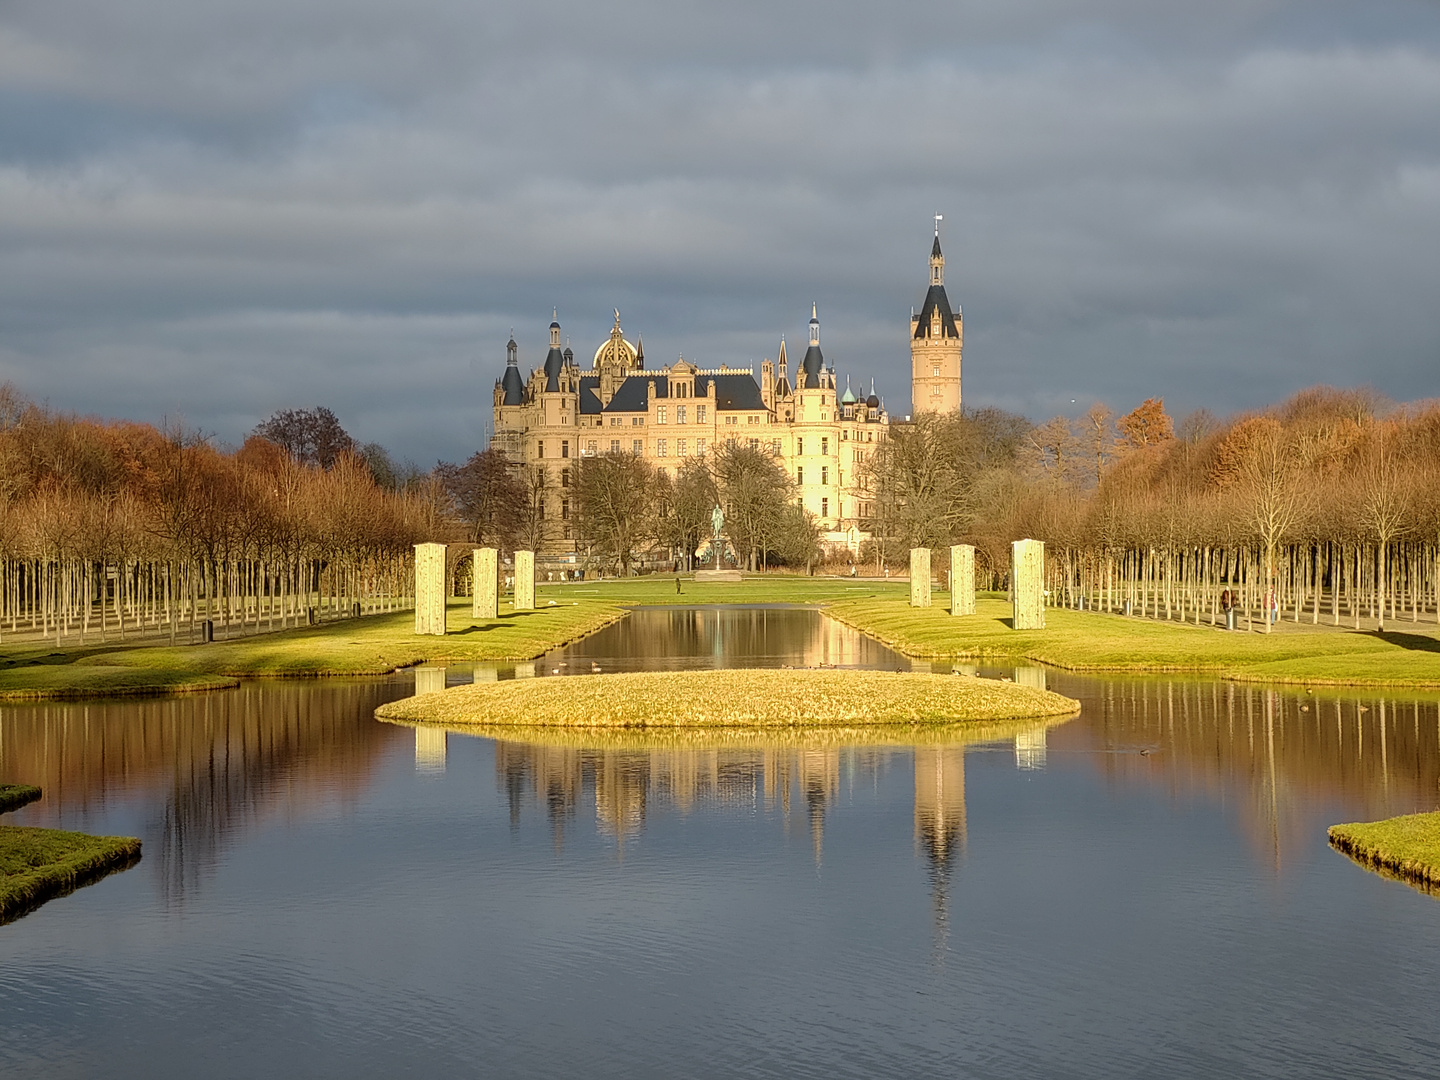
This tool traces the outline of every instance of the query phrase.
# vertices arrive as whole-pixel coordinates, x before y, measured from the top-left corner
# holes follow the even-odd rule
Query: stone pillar
[[[1043,629],[1045,625],[1044,570],[1044,542],[1028,539],[1012,542],[1011,586],[1013,609],[1013,629]]]
[[[930,574],[931,554],[929,548],[911,548],[909,569],[910,589],[910,606],[915,607],[927,608],[931,606],[931,587]]]
[[[494,548],[478,548],[473,551],[472,574],[472,617],[478,619],[494,619],[498,617],[499,570],[498,550]]]
[[[535,606],[535,584],[534,551],[516,551],[514,555],[515,569],[513,596],[513,606],[515,610],[533,610]]]
[[[415,544],[415,634],[444,636],[446,632],[446,545],[438,543]]]
[[[975,550],[972,545],[953,545],[950,549],[950,577],[951,599],[950,613],[955,616],[975,614],[974,556]]]

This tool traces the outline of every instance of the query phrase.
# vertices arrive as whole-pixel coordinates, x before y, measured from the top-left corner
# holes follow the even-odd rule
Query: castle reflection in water
[[[764,808],[784,816],[803,815],[817,862],[822,859],[826,815],[841,800],[842,786],[868,786],[896,757],[913,757],[915,838],[932,862],[947,865],[965,840],[965,767],[963,746],[694,749],[690,748],[632,749],[582,748],[496,740],[495,751],[496,780],[507,797],[512,824],[517,824],[526,805],[543,806],[557,847],[563,847],[567,831],[592,808],[597,829],[621,843],[643,831],[648,814],[661,806],[685,813],[708,807]],[[1028,745],[1043,744],[1044,728],[1024,734]],[[433,754],[433,736],[417,731],[417,748],[424,742]]]

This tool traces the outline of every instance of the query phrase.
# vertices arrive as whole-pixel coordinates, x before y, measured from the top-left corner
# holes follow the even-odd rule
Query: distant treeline
[[[919,417],[914,424],[896,425],[871,464],[867,480],[874,493],[875,559],[903,562],[910,547],[974,543],[991,585],[1005,586],[1011,540],[1024,537],[1045,540],[1051,602],[1199,621],[1221,620],[1227,599],[1248,619],[1281,618],[1337,622],[1435,616],[1440,582],[1440,402],[1391,405],[1372,393],[1317,387],[1278,406],[1221,420],[1202,410],[1175,426],[1157,399],[1118,419],[1099,404],[1079,419],[1059,417],[1038,426],[994,410]]]

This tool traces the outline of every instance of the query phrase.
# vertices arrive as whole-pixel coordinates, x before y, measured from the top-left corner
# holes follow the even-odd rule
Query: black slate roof
[[[506,368],[501,384],[503,393],[502,404],[508,406],[519,405],[523,403],[523,382],[517,367],[511,363]]]
[[[581,375],[579,382],[579,402],[581,414],[587,415],[598,414],[602,412],[602,405],[598,395],[599,381],[599,375]]]
[[[823,355],[819,346],[811,344],[808,348],[797,376],[797,381],[801,388],[808,389],[820,388],[820,375],[824,365]]]
[[[716,387],[716,406],[718,411],[759,410],[765,408],[760,388],[750,374],[722,374],[724,375],[696,376],[696,394],[705,394],[712,380]]]
[[[960,336],[956,326],[954,316],[944,287],[938,284],[930,286],[923,306],[921,310],[914,335],[916,339],[929,337],[932,314],[938,308],[941,323],[940,338],[956,338]]]
[[[715,383],[715,403],[717,411],[761,410],[765,408],[760,388],[751,374],[699,375],[695,377],[695,398],[685,400],[703,404],[711,383]],[[643,412],[649,409],[649,387],[653,382],[656,399],[669,399],[668,376],[633,375],[625,378],[617,387],[608,404],[604,406],[604,412]],[[584,394],[582,390],[582,411],[586,411],[584,407]],[[582,378],[582,386],[586,381],[594,376]]]
[[[558,376],[564,364],[564,357],[559,347],[551,347],[547,355],[544,365],[544,372],[546,376],[546,392],[559,392]]]

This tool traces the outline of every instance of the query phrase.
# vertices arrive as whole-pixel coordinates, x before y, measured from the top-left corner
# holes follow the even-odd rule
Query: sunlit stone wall
[[[444,635],[446,631],[446,548],[444,544],[434,543],[415,544],[415,633],[423,635]]]
[[[931,564],[930,549],[921,547],[912,549],[910,553],[910,606],[927,608],[931,606],[931,585],[930,576]]]
[[[951,614],[956,616],[975,614],[974,546],[961,544],[950,547],[950,564]]]
[[[515,577],[513,597],[515,610],[532,610],[535,606],[535,576],[534,563],[535,553],[531,551],[516,551],[515,556]]]
[[[496,548],[474,548],[472,572],[473,581],[472,590],[472,617],[478,619],[494,619],[498,617],[498,597],[499,593],[498,572],[498,552]]]
[[[1044,542],[1025,539],[1013,542],[1012,548],[1011,584],[1013,607],[1013,629],[1039,629],[1045,627],[1044,564]]]

